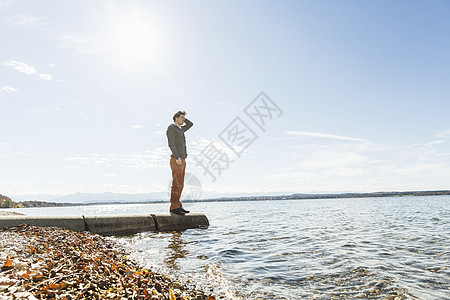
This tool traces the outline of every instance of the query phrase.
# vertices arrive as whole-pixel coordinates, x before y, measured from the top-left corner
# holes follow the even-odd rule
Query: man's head
[[[177,126],[181,126],[185,121],[185,117],[186,113],[185,111],[179,111],[175,113],[173,117],[173,120]]]

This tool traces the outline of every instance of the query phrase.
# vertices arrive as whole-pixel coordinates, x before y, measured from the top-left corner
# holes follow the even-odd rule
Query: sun
[[[134,10],[117,13],[110,23],[108,30],[108,51],[116,62],[127,68],[134,69],[148,66],[155,63],[157,56],[160,52],[161,44],[161,34],[156,20],[149,15],[144,11]]]

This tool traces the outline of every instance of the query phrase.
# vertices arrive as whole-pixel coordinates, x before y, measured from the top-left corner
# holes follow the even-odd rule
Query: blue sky
[[[166,192],[170,180],[169,155],[165,133],[174,112],[185,109],[195,126],[187,132],[188,150],[187,172],[199,179],[204,197],[224,195],[383,191],[449,189],[450,163],[449,85],[450,71],[450,4],[446,1],[66,1],[4,1],[0,2],[0,112],[0,193],[4,195],[92,193],[137,193]],[[219,136],[237,117],[252,130],[256,139],[237,156]],[[243,111],[263,92],[280,110],[265,118],[264,131]],[[204,155],[207,148],[217,150],[215,165]],[[215,181],[197,161],[210,162],[209,169],[216,177]],[[220,175],[214,166],[222,166]]]

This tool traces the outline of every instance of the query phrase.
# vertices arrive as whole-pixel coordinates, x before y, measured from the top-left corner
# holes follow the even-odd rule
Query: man
[[[184,185],[184,181],[185,173],[187,152],[186,147],[186,141],[184,133],[193,126],[192,122],[185,118],[186,112],[184,111],[179,111],[174,114],[173,118],[174,124],[169,125],[166,133],[168,140],[168,144],[171,151],[170,165],[172,172],[173,181],[172,182],[170,204],[170,212],[182,216],[190,212],[183,208],[180,199]]]

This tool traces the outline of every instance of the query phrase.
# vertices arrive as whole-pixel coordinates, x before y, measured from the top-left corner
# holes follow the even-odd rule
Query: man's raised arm
[[[181,126],[181,129],[185,132],[193,126],[193,124],[189,119],[185,118],[185,125]]]

